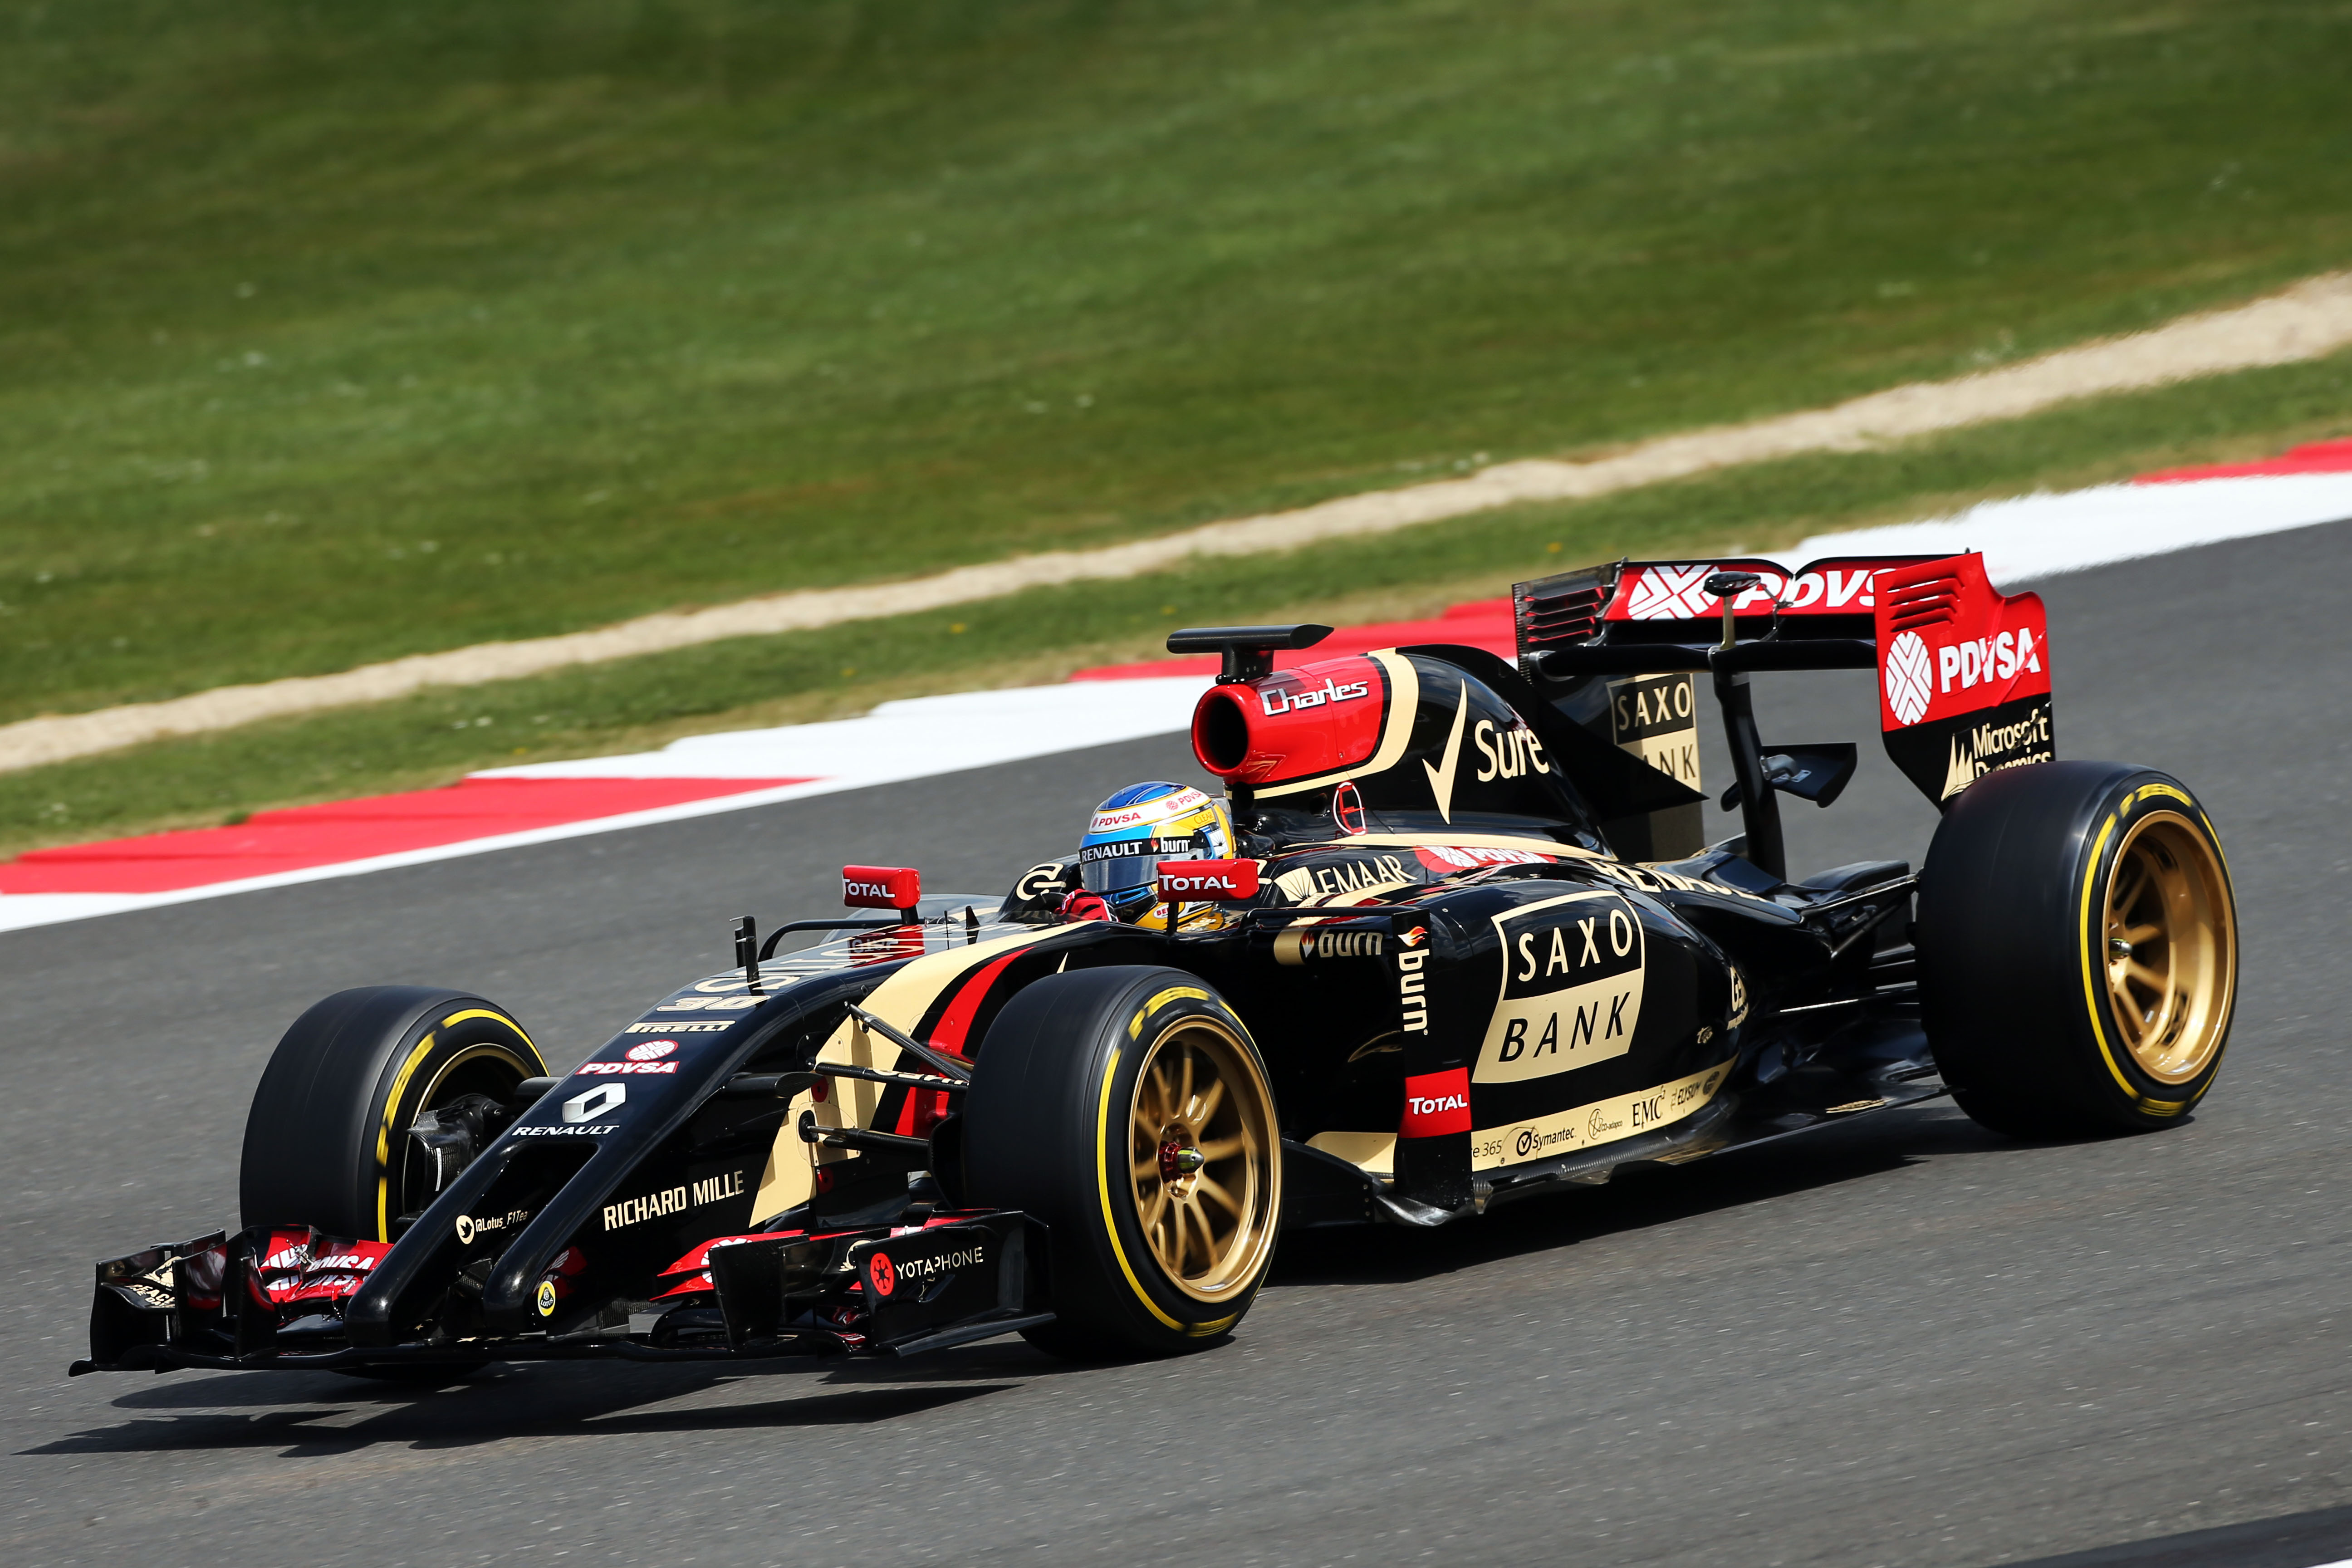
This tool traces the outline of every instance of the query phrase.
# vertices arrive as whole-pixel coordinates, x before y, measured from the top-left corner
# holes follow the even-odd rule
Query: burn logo
[[[1501,985],[1473,1077],[1477,1083],[1514,1082],[1557,1074],[1628,1054],[1638,1022],[1643,990],[1644,937],[1638,913],[1626,900],[1613,892],[1596,890],[1528,905],[1492,917],[1502,943]]]
[[[1426,950],[1400,952],[1397,956],[1400,1007],[1400,1028],[1403,1033],[1425,1036],[1428,1032],[1428,1013],[1425,966],[1429,954]]]

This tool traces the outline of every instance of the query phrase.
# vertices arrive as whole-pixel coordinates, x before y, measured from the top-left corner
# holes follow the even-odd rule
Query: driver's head
[[[1234,844],[1231,818],[1224,804],[1192,787],[1162,781],[1136,784],[1111,795],[1095,812],[1077,855],[1083,889],[1102,898],[1116,920],[1131,922],[1150,913],[1156,900],[1157,866],[1161,859],[1228,858]]]

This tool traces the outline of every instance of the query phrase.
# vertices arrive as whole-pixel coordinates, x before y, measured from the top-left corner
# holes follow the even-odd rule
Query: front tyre
[[[423,1110],[451,1109],[476,1095],[503,1104],[523,1080],[547,1073],[540,1054],[520,1025],[495,1005],[466,994],[428,986],[378,986],[342,991],[310,1006],[285,1033],[264,1070],[249,1111],[241,1163],[240,1206],[243,1225],[310,1226],[332,1236],[390,1241],[396,1219],[420,1211],[446,1180],[430,1152],[415,1147],[407,1131]]]
[[[1916,937],[1923,1019],[1941,1071],[1965,1112],[1990,1129],[2019,1136],[2063,1136],[2101,1128],[2151,1129],[2173,1124],[2203,1097],[2218,1074],[2232,1014],[2238,959],[2233,893],[2217,835],[2193,794],[2168,774],[2126,764],[2075,761],[1995,771],[1967,787],[1938,826],[1921,879]]]
[[[1049,1226],[1053,1324],[1029,1334],[1044,1349],[1071,1356],[1164,1355],[1193,1350],[1232,1329],[1248,1309],[1268,1269],[1281,1215],[1279,1131],[1268,1075],[1249,1033],[1223,1001],[1194,976],[1169,969],[1121,965],[1048,976],[1014,996],[983,1039],[964,1114],[965,1171],[971,1203],[1026,1211]]]

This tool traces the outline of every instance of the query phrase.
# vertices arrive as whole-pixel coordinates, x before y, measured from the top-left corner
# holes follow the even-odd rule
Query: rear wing
[[[1832,757],[1836,746],[1767,746],[1755,739],[1745,689],[1751,671],[1871,668],[1877,671],[1883,745],[1898,768],[1939,806],[1987,771],[2054,757],[2045,613],[2037,595],[2001,595],[1987,580],[1978,553],[1946,556],[1835,556],[1792,570],[1769,559],[1618,562],[1514,585],[1513,603],[1520,668],[1561,710],[1630,749],[1653,738],[1629,734],[1614,700],[1593,696],[1633,682],[1644,699],[1631,714],[1635,726],[1659,713],[1696,733],[1690,700],[1695,673],[1709,673],[1731,731],[1737,796],[1749,820],[1751,850],[1778,855],[1778,816],[1768,796],[1777,789],[1828,804],[1852,766],[1822,790],[1794,787],[1768,763]],[[1725,574],[1752,574],[1753,584],[1722,584],[1729,605],[1707,586]],[[1694,748],[1685,783],[1697,786]]]

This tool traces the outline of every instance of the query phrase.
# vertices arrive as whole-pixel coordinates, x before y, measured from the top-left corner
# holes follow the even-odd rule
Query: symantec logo
[[[1468,1133],[1473,1129],[1469,1101],[1470,1083],[1468,1068],[1459,1068],[1434,1074],[1410,1076],[1405,1079],[1405,1107],[1399,1131],[1402,1137],[1414,1138]]]

